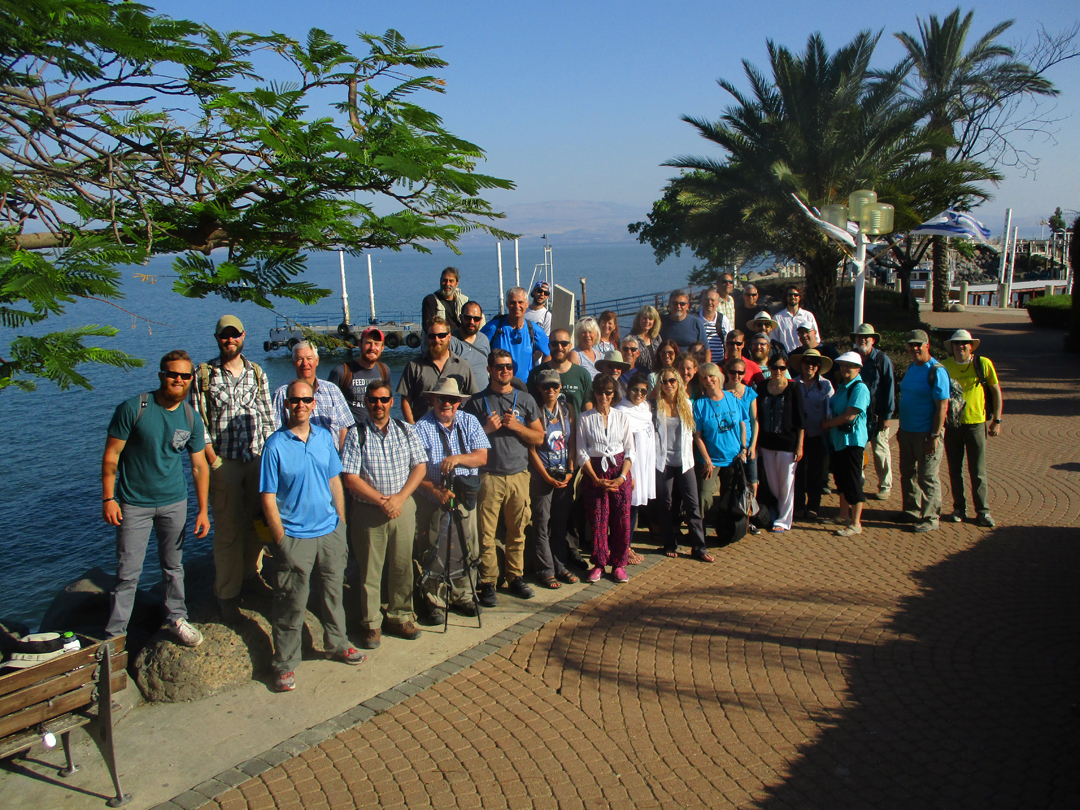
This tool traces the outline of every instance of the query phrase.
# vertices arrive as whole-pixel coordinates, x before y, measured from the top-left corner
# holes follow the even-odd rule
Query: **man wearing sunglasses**
[[[506,528],[504,578],[511,593],[523,599],[533,598],[534,592],[523,578],[525,531],[531,519],[530,495],[529,448],[541,445],[545,438],[539,406],[531,395],[515,388],[511,382],[514,376],[513,361],[509,351],[493,349],[489,358],[489,386],[466,402],[465,411],[479,420],[491,445],[486,462],[481,469],[481,483],[477,508],[480,545],[480,605],[493,608],[497,603],[496,586],[499,576],[495,535],[501,515]]]
[[[541,401],[537,381],[540,371],[551,369],[559,373],[562,389],[561,393],[573,405],[575,414],[579,414],[592,407],[590,396],[591,392],[592,376],[586,369],[570,360],[570,355],[573,350],[573,346],[570,333],[564,329],[557,329],[552,333],[550,345],[551,359],[535,367],[528,379],[528,388],[534,399]]]
[[[552,314],[548,306],[550,299],[550,285],[545,281],[539,281],[534,285],[531,295],[532,300],[525,314],[525,318],[538,325],[545,333],[550,335]]]
[[[487,336],[479,332],[484,320],[482,308],[478,303],[471,301],[463,307],[461,315],[461,326],[452,334],[450,342],[450,351],[469,363],[473,373],[474,383],[479,390],[488,385],[487,362],[491,347]]]
[[[801,346],[797,330],[800,325],[806,325],[818,333],[818,326],[812,313],[799,307],[802,297],[801,289],[795,285],[788,285],[785,289],[785,306],[774,315],[777,326],[770,335],[772,339],[780,341],[789,353]]]
[[[426,334],[428,346],[427,353],[408,362],[403,371],[396,392],[402,395],[401,407],[405,421],[411,424],[416,423],[430,411],[430,400],[425,396],[425,392],[433,390],[445,379],[452,379],[456,381],[461,391],[468,395],[474,393],[477,389],[470,364],[450,351],[451,325],[441,317],[434,317]]]
[[[340,458],[331,432],[312,422],[317,400],[311,385],[300,378],[286,385],[286,400],[289,416],[285,424],[268,439],[262,456],[260,488],[264,513],[274,544],[274,598],[272,619],[274,691],[283,692],[295,689],[294,673],[301,660],[301,641],[312,576],[317,576],[322,604],[321,615],[327,649],[332,659],[355,666],[364,662],[367,658],[349,643],[342,599],[347,546]]]
[[[681,353],[685,353],[692,343],[699,342],[708,346],[708,337],[705,326],[702,320],[696,317],[687,317],[689,313],[689,296],[685,290],[676,290],[670,294],[667,314],[662,317],[660,337],[664,340],[672,340],[677,344]],[[709,360],[708,353],[705,360]]]
[[[182,464],[182,453],[189,454],[199,510],[195,524],[195,537],[206,537],[210,527],[208,512],[209,467],[205,455],[205,429],[202,419],[186,400],[194,375],[194,366],[188,354],[178,349],[165,355],[160,362],[158,390],[134,397],[118,405],[110,422],[102,464],[102,513],[104,521],[116,527],[117,575],[106,632],[110,636],[127,633],[151,528],[156,535],[165,588],[166,628],[186,646],[199,646],[203,634],[187,621],[182,553],[187,511],[187,487]]]
[[[255,532],[253,520],[261,511],[258,489],[261,453],[264,443],[274,430],[273,408],[266,376],[261,368],[243,356],[245,332],[242,322],[235,316],[225,315],[217,323],[215,334],[220,356],[199,365],[191,389],[191,400],[206,425],[207,434],[206,457],[210,467],[210,499],[214,525],[215,592],[223,621],[234,624],[243,620],[240,605],[242,588],[250,594],[268,590],[258,574],[263,547]]]

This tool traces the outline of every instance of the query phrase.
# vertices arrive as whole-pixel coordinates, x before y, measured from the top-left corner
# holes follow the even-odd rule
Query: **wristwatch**
[[[1000,424],[1002,423],[1002,419],[1000,418],[996,418],[992,420],[994,424]]]
[[[941,438],[941,431],[935,433],[929,434],[929,438],[936,439]]]

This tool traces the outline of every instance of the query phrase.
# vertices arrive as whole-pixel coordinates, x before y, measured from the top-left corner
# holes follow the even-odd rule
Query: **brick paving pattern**
[[[973,329],[985,339],[979,351],[995,361],[1006,391],[1004,434],[991,442],[990,469],[994,530],[944,523],[939,531],[917,536],[891,523],[900,488],[889,503],[868,502],[862,536],[837,539],[825,527],[798,525],[793,532],[747,539],[719,551],[716,565],[663,558],[622,587],[613,587],[525,634],[443,680],[410,688],[399,702],[369,706],[360,723],[294,756],[269,751],[246,782],[203,790],[221,810],[285,807],[322,808],[724,808],[952,807],[1051,808],[1080,806],[1076,766],[1080,531],[1080,360],[1056,354],[1060,333],[1034,333],[1026,321],[985,312],[926,316],[932,323]],[[198,806],[208,799],[184,793],[173,806]],[[945,512],[952,509],[944,463]]]

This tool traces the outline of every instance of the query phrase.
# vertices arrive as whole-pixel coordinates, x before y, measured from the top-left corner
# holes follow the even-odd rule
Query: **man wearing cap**
[[[262,548],[254,529],[254,519],[260,512],[259,479],[262,447],[275,429],[269,386],[263,370],[243,356],[245,332],[242,322],[233,315],[225,315],[217,323],[215,334],[220,356],[198,366],[191,390],[191,400],[206,426],[206,458],[210,468],[209,498],[214,524],[215,595],[224,621],[235,624],[244,618],[239,609],[242,589],[246,583],[249,590],[267,587],[258,576]]]
[[[718,364],[722,363],[724,356],[724,338],[732,326],[732,322],[720,311],[720,293],[715,289],[710,288],[703,291],[700,296],[699,303],[699,312],[696,317],[700,319],[705,327],[707,338],[707,345],[711,362]],[[725,288],[730,290],[730,285]]]
[[[835,361],[840,353],[833,345],[821,343],[816,328],[806,324],[800,324],[797,329],[800,345],[789,353],[789,363],[796,366],[800,363],[798,359],[807,349],[814,349],[823,356]],[[822,372],[834,386],[839,385],[838,369],[830,365],[830,369]]]
[[[950,356],[942,362],[951,379],[959,382],[964,391],[965,403],[960,426],[946,426],[944,440],[954,506],[953,511],[946,519],[960,523],[966,516],[966,500],[963,482],[963,462],[966,455],[978,525],[993,529],[995,523],[989,511],[986,460],[986,436],[998,436],[1001,430],[1003,405],[1001,389],[994,365],[989,359],[974,354],[981,341],[972,337],[969,331],[960,329],[942,344]]]
[[[531,517],[530,497],[529,448],[541,445],[545,438],[540,409],[531,395],[512,387],[513,363],[509,352],[494,348],[489,357],[489,386],[471,398],[464,406],[465,411],[479,420],[492,448],[481,471],[481,484],[478,500],[478,527],[480,542],[480,605],[493,608],[497,603],[496,586],[499,576],[495,537],[500,515],[506,528],[504,578],[510,593],[524,599],[533,598],[534,592],[523,578],[525,531]]]
[[[440,289],[426,296],[422,302],[421,323],[425,332],[429,331],[433,319],[437,317],[446,322],[452,330],[460,328],[460,314],[469,299],[459,288],[459,282],[460,278],[458,269],[454,267],[447,267],[442,272],[440,282]]]
[[[536,324],[526,319],[525,315],[528,304],[525,290],[520,287],[513,287],[507,291],[505,299],[507,314],[496,317],[483,326],[482,333],[488,337],[493,350],[497,348],[509,352],[513,360],[515,377],[522,381],[527,380],[532,370],[537,364],[550,359],[550,349],[548,333]]]
[[[442,537],[446,543],[460,539],[449,535],[462,530],[471,563],[479,558],[475,503],[467,503],[450,489],[452,475],[455,479],[467,478],[477,482],[478,468],[486,463],[491,444],[477,418],[459,410],[462,400],[467,398],[455,378],[445,378],[424,395],[429,399],[428,411],[415,425],[415,433],[427,455],[425,478],[419,484],[417,502],[417,533],[414,549],[414,560],[423,570]],[[423,597],[427,622],[435,626],[445,621],[444,609],[449,606],[466,615],[476,615],[475,607],[465,589],[467,577],[460,577],[451,583],[450,593],[443,593],[435,579],[424,580]]]
[[[383,580],[385,571],[387,598],[386,622],[387,632],[408,640],[420,638],[413,610],[413,547],[416,530],[416,506],[412,495],[426,475],[427,454],[411,426],[392,418],[393,396],[388,382],[377,380],[366,386],[366,417],[349,430],[342,450],[343,486],[349,493],[347,533],[364,582],[360,601],[365,632],[360,647],[371,649],[379,647],[383,620],[381,609]]]
[[[812,327],[814,331],[818,331],[818,326],[812,313],[800,308],[801,290],[797,285],[787,285],[785,289],[785,307],[776,313],[775,318],[777,325],[771,337],[780,341],[789,353],[800,345],[797,331],[798,326],[802,324]]]
[[[915,524],[912,530],[918,534],[938,529],[941,504],[939,472],[943,444],[942,435],[950,393],[949,375],[930,354],[929,338],[925,330],[913,330],[909,335],[907,346],[911,362],[900,384],[898,447],[900,451],[900,471],[904,520]]]
[[[547,334],[551,334],[551,321],[552,315],[547,306],[550,296],[550,285],[545,281],[539,281],[534,285],[531,295],[532,301],[525,313],[525,318],[539,326]]]
[[[332,384],[323,384],[316,376],[319,360],[318,347],[307,341],[301,341],[292,348],[292,356],[297,378],[304,381],[313,391],[316,406],[310,417],[311,423],[330,431],[336,447],[340,448],[348,428],[355,423],[355,419],[339,387]],[[290,413],[286,383],[275,391],[273,399],[273,417],[277,429],[289,421]]]
[[[675,290],[670,294],[667,312],[661,319],[661,329],[660,336],[662,340],[672,340],[677,344],[681,353],[685,353],[692,343],[700,342],[708,346],[708,338],[704,323],[698,318],[689,316],[689,296],[685,290]]]
[[[751,380],[751,384],[755,384],[770,377],[771,371],[768,366],[772,348],[772,344],[766,332],[759,332],[750,336],[749,349],[750,358],[758,367],[758,372]]]
[[[590,399],[592,380],[592,375],[582,366],[571,361],[570,357],[573,347],[570,333],[564,329],[556,329],[552,334],[550,343],[551,359],[535,367],[528,380],[528,388],[533,397],[539,401],[540,393],[536,381],[540,371],[550,369],[559,373],[562,389],[562,394],[573,405],[575,414],[579,414],[592,407]]]
[[[397,393],[402,395],[401,407],[405,422],[416,423],[428,412],[431,403],[425,393],[432,390],[444,379],[454,379],[460,389],[468,395],[477,390],[470,364],[450,351],[450,324],[440,317],[434,317],[427,329],[428,353],[407,362],[397,387]]]
[[[205,537],[209,531],[208,502],[209,474],[205,454],[205,429],[201,418],[186,401],[195,370],[188,354],[179,349],[166,354],[159,363],[159,389],[133,397],[117,406],[109,426],[101,470],[103,520],[116,527],[117,577],[106,632],[110,637],[126,633],[133,608],[151,528],[156,535],[165,589],[166,624],[164,628],[175,634],[185,646],[199,646],[203,634],[187,621],[182,554],[187,512],[187,489],[181,454],[189,454],[199,509],[195,524],[195,537]]]
[[[451,334],[450,352],[460,357],[469,364],[473,374],[474,384],[480,390],[488,385],[487,360],[491,347],[487,336],[479,331],[485,317],[481,307],[476,301],[469,301],[463,308],[460,316],[461,326]]]
[[[362,331],[360,342],[360,357],[351,359],[331,371],[327,380],[340,389],[353,416],[356,424],[361,424],[367,417],[365,402],[365,393],[368,386],[375,380],[390,383],[389,368],[379,360],[385,346],[385,334],[375,326],[369,326]]]
[[[878,481],[878,490],[870,496],[881,501],[889,497],[893,483],[890,437],[896,406],[896,378],[893,363],[886,353],[876,347],[880,337],[871,324],[863,323],[850,335],[854,349],[860,356],[863,362],[860,374],[871,395],[871,405],[867,413],[868,445],[872,453]]]
[[[340,458],[331,432],[313,423],[313,414],[318,402],[310,383],[299,378],[286,385],[285,401],[290,415],[284,424],[267,441],[262,458],[260,487],[264,514],[274,543],[274,597],[272,618],[274,691],[283,692],[295,690],[294,673],[301,660],[301,641],[312,576],[317,574],[322,604],[321,615],[327,651],[333,659],[353,666],[363,663],[367,658],[348,642],[342,598],[345,566],[348,555]]]

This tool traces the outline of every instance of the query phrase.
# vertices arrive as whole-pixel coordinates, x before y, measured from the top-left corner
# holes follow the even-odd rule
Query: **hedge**
[[[1059,295],[1049,296],[1045,295],[1030,299],[1025,304],[1031,321],[1035,326],[1063,329],[1069,328],[1072,317],[1072,295]]]

